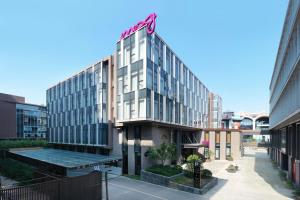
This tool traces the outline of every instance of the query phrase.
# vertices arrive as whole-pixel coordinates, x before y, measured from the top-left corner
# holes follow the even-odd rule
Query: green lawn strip
[[[157,166],[153,166],[145,170],[152,173],[157,174],[164,176],[170,177],[181,173],[182,171],[181,169],[174,167],[169,166],[155,165]]]
[[[193,179],[185,176],[178,176],[180,177],[176,177],[173,181],[176,183],[183,185],[185,185],[193,187],[194,182]]]
[[[45,140],[33,140],[25,139],[22,139],[18,140],[0,140],[0,149],[2,149],[6,150],[12,148],[18,148],[35,147],[47,147],[48,145],[47,141]]]
[[[136,180],[140,180],[140,175],[129,175],[127,174],[123,176],[125,176],[125,177]]]

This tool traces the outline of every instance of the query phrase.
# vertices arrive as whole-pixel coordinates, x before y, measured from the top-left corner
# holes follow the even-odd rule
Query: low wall
[[[172,180],[179,176],[183,175],[183,173],[182,173],[169,177],[164,176],[156,174],[142,170],[141,173],[141,180],[147,182],[151,183],[168,187],[171,180]]]
[[[200,194],[202,195],[206,193],[212,188],[217,185],[218,181],[218,179],[214,177],[213,176],[212,180],[205,185],[201,188],[196,188],[180,184],[170,181],[169,186],[170,187],[179,190],[187,192],[196,194]]]

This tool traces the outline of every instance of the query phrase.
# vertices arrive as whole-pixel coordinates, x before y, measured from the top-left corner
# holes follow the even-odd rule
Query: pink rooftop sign
[[[154,13],[153,13],[148,16],[147,16],[145,20],[139,22],[134,26],[127,30],[126,30],[121,34],[120,39],[121,40],[129,36],[130,35],[143,27],[147,26],[147,31],[150,35],[151,34],[154,32],[155,28],[155,22],[157,15]]]

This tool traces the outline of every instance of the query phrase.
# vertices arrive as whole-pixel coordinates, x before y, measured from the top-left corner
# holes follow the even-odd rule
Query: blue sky
[[[115,44],[119,37],[121,32],[135,24],[153,12],[157,13],[156,31],[186,64],[210,90],[221,95],[223,99],[223,109],[226,110],[255,112],[268,111],[269,84],[277,52],[288,1],[255,0],[247,1],[236,0],[218,1],[181,0],[163,1],[154,0],[150,1],[135,0],[87,1],[72,0],[68,1],[59,0],[45,1],[0,1],[0,93],[6,93],[25,96],[28,103],[45,104],[46,89],[59,81],[68,77],[105,56],[109,55],[115,51]]]

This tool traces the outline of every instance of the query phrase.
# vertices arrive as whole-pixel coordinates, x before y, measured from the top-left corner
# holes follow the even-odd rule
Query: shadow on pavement
[[[285,184],[280,178],[278,174],[278,170],[274,169],[272,165],[271,161],[266,152],[255,152],[257,153],[253,154],[255,158],[255,164],[254,168],[256,173],[261,177],[265,180],[264,181],[268,183],[275,191],[282,195],[286,197],[290,198],[294,197],[291,194],[291,190],[286,188]]]

